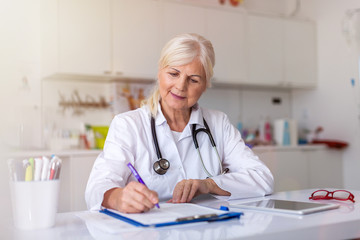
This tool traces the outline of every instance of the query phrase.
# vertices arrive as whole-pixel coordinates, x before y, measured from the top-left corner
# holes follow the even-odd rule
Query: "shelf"
[[[260,153],[264,152],[277,151],[313,151],[322,150],[327,148],[325,144],[305,144],[307,145],[288,146],[255,146],[251,149],[256,153]]]
[[[63,73],[58,73],[51,75],[42,79],[45,81],[71,81],[82,82],[103,83],[123,82],[126,83],[136,83],[151,84],[155,83],[155,79],[147,78],[141,78],[129,77],[118,75],[91,75],[83,74]]]

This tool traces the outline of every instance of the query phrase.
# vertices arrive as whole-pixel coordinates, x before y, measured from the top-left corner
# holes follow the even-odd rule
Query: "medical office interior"
[[[0,4],[0,100],[1,113],[0,124],[0,147],[1,151],[0,184],[1,188],[0,203],[2,216],[11,216],[8,176],[7,159],[57,154],[63,160],[59,206],[59,212],[86,210],[84,191],[91,168],[103,145],[107,129],[114,115],[139,107],[140,101],[146,97],[156,80],[157,64],[161,48],[167,40],[178,33],[191,32],[199,33],[213,42],[216,55],[213,84],[199,101],[202,106],[224,111],[242,134],[244,140],[270,169],[274,175],[276,192],[314,188],[360,189],[360,84],[359,80],[360,28],[360,2],[356,0],[249,0],[235,1],[201,0],[22,0],[10,1],[2,0]]]

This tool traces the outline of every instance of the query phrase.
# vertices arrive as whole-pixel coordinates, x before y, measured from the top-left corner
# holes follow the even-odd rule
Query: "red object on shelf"
[[[235,7],[236,6],[240,3],[241,0],[230,0],[230,4]]]
[[[344,148],[348,146],[348,143],[342,141],[334,140],[322,140],[318,139],[320,140],[314,140],[313,139],[312,144],[325,144],[330,148],[340,149]]]

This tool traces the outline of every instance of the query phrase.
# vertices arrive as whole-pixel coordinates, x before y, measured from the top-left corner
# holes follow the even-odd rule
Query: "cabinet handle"
[[[110,71],[104,71],[104,74],[109,75],[111,75],[112,72]]]
[[[122,72],[118,71],[116,73],[117,76],[124,74]]]

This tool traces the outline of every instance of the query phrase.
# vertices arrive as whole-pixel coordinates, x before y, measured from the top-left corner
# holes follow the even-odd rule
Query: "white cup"
[[[52,227],[55,223],[55,219],[57,211],[60,184],[60,180],[49,180],[47,181],[32,181],[28,182],[22,181],[10,181],[10,189],[12,201],[14,224],[17,228],[25,230],[38,229]]]

